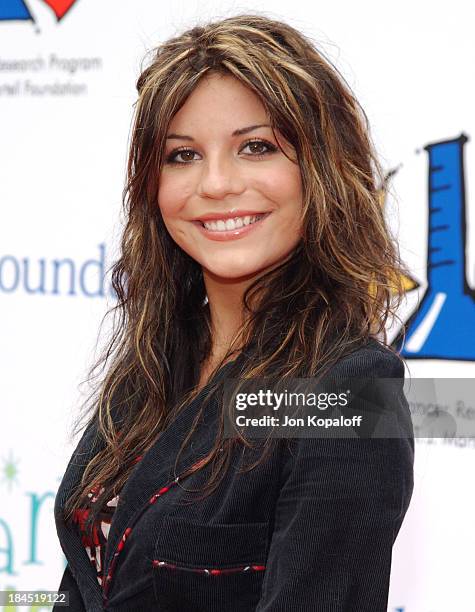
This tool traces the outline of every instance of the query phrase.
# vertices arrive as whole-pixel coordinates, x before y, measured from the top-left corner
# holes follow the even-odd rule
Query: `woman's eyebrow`
[[[231,135],[233,137],[245,134],[250,132],[258,128],[263,127],[271,127],[270,124],[256,124],[258,125],[253,125],[235,130]],[[172,139],[187,140],[194,141],[193,137],[186,135],[181,135],[173,133],[167,136],[166,139]]]

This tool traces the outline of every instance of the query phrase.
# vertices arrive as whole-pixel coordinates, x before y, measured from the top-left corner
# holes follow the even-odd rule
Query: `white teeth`
[[[214,231],[227,231],[241,228],[245,226],[254,223],[266,215],[261,214],[260,215],[237,217],[232,219],[203,222],[204,227],[209,230]]]

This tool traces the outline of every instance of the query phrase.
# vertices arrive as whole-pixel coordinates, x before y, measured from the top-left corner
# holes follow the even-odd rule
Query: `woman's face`
[[[235,279],[250,278],[283,260],[294,250],[300,239],[299,215],[302,208],[302,189],[299,165],[289,160],[280,150],[274,137],[264,108],[258,97],[233,76],[214,74],[202,79],[180,110],[175,115],[169,126],[159,182],[158,203],[165,224],[172,238],[182,249],[202,266],[205,277],[209,275],[216,279]],[[289,156],[295,160],[295,149],[276,131],[281,145]],[[260,220],[255,220],[255,215],[266,215]],[[204,228],[203,223],[211,224]]]

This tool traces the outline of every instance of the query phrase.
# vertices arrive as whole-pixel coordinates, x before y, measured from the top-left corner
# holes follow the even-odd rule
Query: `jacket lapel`
[[[113,556],[126,529],[132,525],[144,509],[148,507],[150,498],[162,488],[194,464],[213,444],[217,431],[216,409],[217,405],[216,399],[210,400],[198,425],[194,436],[182,451],[174,469],[174,465],[179,449],[190,430],[199,409],[199,404],[207,387],[205,387],[195,399],[181,411],[174,422],[162,433],[154,444],[145,454],[131,473],[119,494],[119,502],[114,513],[108,536],[104,565],[104,576],[108,575]]]

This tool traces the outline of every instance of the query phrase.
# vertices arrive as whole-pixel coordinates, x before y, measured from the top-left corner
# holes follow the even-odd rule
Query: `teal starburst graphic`
[[[12,452],[10,449],[8,458],[3,458],[3,465],[1,470],[2,474],[2,482],[5,482],[8,486],[10,492],[13,483],[18,484],[17,476],[18,474],[18,466],[19,460],[13,458]]]

